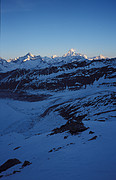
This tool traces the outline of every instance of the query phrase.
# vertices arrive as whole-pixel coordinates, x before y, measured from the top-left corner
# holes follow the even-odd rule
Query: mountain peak
[[[68,51],[69,52],[75,52],[75,48],[74,50],[73,48]]]
[[[68,53],[69,54],[71,55],[76,53],[76,50],[72,48],[72,49],[69,50]]]
[[[58,55],[54,55],[50,57],[53,59],[57,57],[57,56]]]
[[[63,57],[70,56],[75,56],[76,52],[73,48],[69,50],[68,53],[64,54]]]
[[[67,57],[68,55],[68,57],[75,56],[81,59],[84,59],[82,58],[87,59],[87,56],[82,54],[75,51],[76,50],[72,48],[72,49],[69,50],[68,53],[64,54],[63,57]]]
[[[25,55],[27,56],[34,57],[34,54],[33,56],[30,52]]]
[[[99,60],[108,58],[100,54],[101,55],[93,57],[94,60]]]

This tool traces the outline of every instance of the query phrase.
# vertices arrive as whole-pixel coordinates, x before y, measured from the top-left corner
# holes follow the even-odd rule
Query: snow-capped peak
[[[35,57],[35,56],[30,53],[27,53],[24,57],[24,61],[23,59],[24,62],[31,59]]]
[[[35,56],[30,53],[27,53],[26,55],[19,57],[17,57],[13,59],[8,59],[7,62],[25,62],[25,61],[33,59]]]
[[[25,55],[26,56],[34,57],[34,54],[33,56],[30,52]]]
[[[75,56],[76,52],[73,48],[69,50],[68,53],[64,54],[63,57],[70,56]]]
[[[73,48],[68,51],[70,53],[74,53],[75,52],[75,48],[74,50]]]
[[[100,55],[92,58],[95,60],[98,60],[104,59],[108,58],[102,55]]]
[[[57,57],[59,56],[56,55],[51,56],[52,60],[53,59]]]
[[[1,57],[0,58],[0,64],[6,64],[8,62],[6,60]]]
[[[72,48],[72,49],[69,50],[68,53],[64,54],[63,57],[78,56],[76,57],[87,59],[87,56],[82,54],[75,51],[76,50]]]

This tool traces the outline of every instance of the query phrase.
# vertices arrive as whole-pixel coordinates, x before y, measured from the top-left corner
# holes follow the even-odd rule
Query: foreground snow
[[[49,135],[52,129],[61,125],[64,124],[64,119],[55,112],[51,112],[45,117],[39,116],[44,113],[46,109],[50,107],[53,103],[57,104],[75,99],[75,95],[77,100],[73,103],[77,103],[78,98],[85,98],[84,102],[88,101],[88,98],[92,98],[97,97],[97,94],[107,91],[107,90],[97,88],[96,81],[93,87],[89,86],[85,89],[75,92],[70,91],[64,92],[54,93],[54,95],[46,100],[37,102],[28,102],[16,101],[8,99],[0,99],[0,112],[1,118],[0,125],[1,131],[0,142],[1,146],[0,151],[0,164],[2,164],[9,159],[15,158],[19,159],[23,163],[26,159],[33,164],[28,166],[23,169],[20,169],[21,165],[20,164],[13,167],[4,172],[0,173],[3,175],[2,179],[14,180],[33,179],[38,179],[42,180],[49,179],[53,180],[55,179],[68,180],[72,179],[91,180],[104,180],[115,180],[116,174],[115,168],[116,166],[116,145],[115,141],[116,133],[115,129],[116,125],[114,107],[110,106],[109,109],[97,108],[97,110],[90,108],[90,120],[84,120],[84,125],[90,129],[76,135],[72,135],[67,132],[61,134]],[[105,115],[101,113],[98,118],[100,121],[95,120],[96,116],[93,116],[93,114],[103,112],[108,112]],[[80,109],[80,111],[86,112],[88,109]],[[95,136],[97,136],[97,138],[93,140],[89,140]],[[110,91],[114,91],[113,86],[112,89],[110,87]],[[14,170],[19,172],[12,174]],[[89,134],[90,131],[94,132],[93,134]],[[63,137],[68,136],[67,139]],[[107,120],[103,121],[106,117]]]
[[[97,179],[104,180],[102,179],[108,180],[110,179],[115,180],[116,174],[115,168],[116,166],[116,145],[115,141],[116,131],[115,132],[116,122],[113,116],[110,121],[106,122],[90,122],[88,120],[85,124],[91,128],[81,134],[74,136],[69,135],[67,139],[64,139],[64,136],[68,133],[59,134],[51,136],[45,136],[49,133],[44,133],[40,135],[35,135],[29,138],[27,138],[21,134],[13,133],[7,134],[0,137],[0,142],[1,146],[0,153],[1,157],[0,160],[0,164],[1,164],[10,158],[17,158],[21,161],[29,160],[32,164],[24,169],[17,173],[3,178],[4,179],[20,180],[23,179],[41,179],[39,180],[50,179],[52,180],[57,179],[78,179],[87,180],[94,180],[92,179],[99,180]],[[20,165],[11,168],[2,174],[6,176],[11,173],[15,170],[20,170]],[[87,141],[95,135],[97,135],[97,140]],[[54,148],[58,149],[60,147],[62,148],[57,151],[49,152],[50,150]],[[90,129],[96,133],[91,135],[89,133]],[[13,149],[20,146],[20,148],[16,150]],[[75,144],[69,144],[73,142]]]

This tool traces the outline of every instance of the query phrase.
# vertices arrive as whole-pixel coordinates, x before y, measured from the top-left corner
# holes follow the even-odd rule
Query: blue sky
[[[0,56],[7,58],[12,58],[23,55],[29,52],[36,55],[40,54],[42,56],[50,56],[55,54],[58,55],[62,55],[72,48],[76,49],[78,52],[83,53],[88,55],[86,56],[93,56],[101,54],[105,56],[113,57],[116,56],[116,0],[1,0],[1,43]]]

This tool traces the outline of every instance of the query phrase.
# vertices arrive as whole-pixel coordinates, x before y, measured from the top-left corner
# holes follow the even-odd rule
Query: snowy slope
[[[77,55],[68,55],[65,57],[53,57],[48,60],[48,58],[37,58],[29,54],[29,60],[19,63],[21,59],[16,63],[10,61],[19,68],[6,67],[5,71],[0,71],[0,154],[0,175],[1,179],[15,180],[32,179],[36,180],[55,179],[68,180],[72,179],[89,180],[104,180],[115,180],[116,174],[115,168],[116,166],[116,146],[115,139],[116,133],[115,129],[116,123],[115,81],[116,73],[116,58],[88,61],[87,58],[79,60]],[[7,169],[1,172],[1,167],[7,160],[17,158],[21,163]],[[30,162],[31,164],[26,166],[22,166],[25,160]],[[72,49],[72,54],[74,53]],[[38,61],[39,63],[37,68]]]
[[[1,147],[0,152],[1,156],[0,161],[1,164],[7,160],[11,158],[15,158],[19,159],[22,163],[26,160],[32,163],[32,164],[24,169],[20,169],[22,164],[13,167],[1,173],[3,175],[3,179],[35,179],[39,179],[43,180],[47,178],[50,179],[69,179],[73,178],[88,179],[105,179],[109,180],[109,176],[113,180],[115,180],[115,171],[116,159],[115,150],[116,152],[115,137],[116,134],[115,129],[116,124],[115,119],[114,105],[110,101],[109,105],[105,105],[109,101],[111,97],[110,93],[114,91],[114,89],[110,90],[110,92],[103,89],[101,91],[97,86],[97,84],[93,84],[94,88],[93,87],[89,87],[78,92],[69,92],[59,93],[55,95],[50,99],[39,102],[29,102],[15,101],[7,99],[1,101],[3,108],[7,109],[7,113],[11,120],[7,117],[7,123],[5,113],[1,108],[0,113],[3,119],[2,120],[6,123],[5,127],[1,123],[1,127],[3,130],[1,138],[0,136]],[[84,132],[76,135],[71,135],[68,131],[49,136],[48,136],[54,128],[59,127],[67,121],[61,116],[59,114],[57,110],[60,107],[62,110],[63,106],[68,113],[67,108],[71,107],[73,113],[75,112],[80,115],[82,113],[88,113],[88,115],[83,121],[85,126],[90,128]],[[89,141],[88,140],[96,136],[98,139]],[[95,103],[87,106],[86,103],[92,103],[97,99]],[[14,170],[17,171],[22,171],[15,174],[12,174]],[[94,134],[89,134],[91,130]],[[52,108],[54,103],[55,109]],[[45,114],[45,117],[40,115]],[[101,100],[103,96],[105,99]],[[9,120],[11,124],[9,124],[8,120]],[[18,149],[12,150],[18,147]],[[13,118],[15,120],[13,123]],[[78,112],[76,109],[77,106]]]
[[[107,59],[108,58],[102,55],[100,55],[92,58],[95,60]]]

